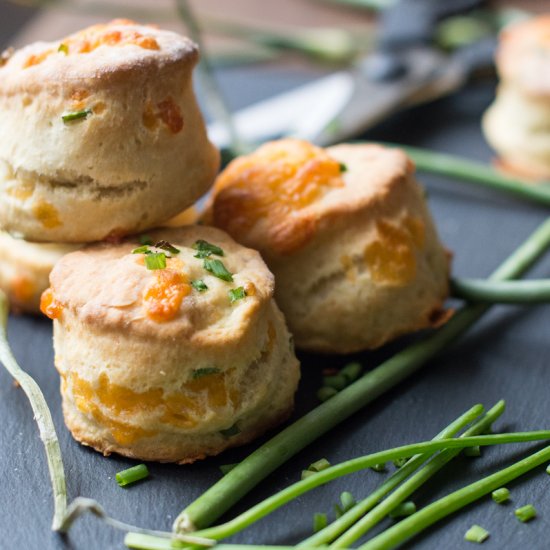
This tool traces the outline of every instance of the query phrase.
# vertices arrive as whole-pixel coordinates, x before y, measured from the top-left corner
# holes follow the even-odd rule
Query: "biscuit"
[[[151,254],[133,253],[136,243],[94,245],[68,255],[57,263],[50,277],[51,287],[43,295],[42,310],[54,320],[55,365],[60,374],[64,416],[68,427],[77,440],[107,455],[113,452],[143,460],[186,463],[218,453],[229,447],[245,443],[287,418],[291,411],[299,377],[299,366],[284,319],[273,300],[273,277],[257,252],[238,245],[219,229],[190,226],[184,228],[151,232],[153,239],[168,241],[181,252],[165,259],[167,268],[152,270],[145,267]],[[222,248],[211,253],[192,248],[200,240]]]
[[[340,145],[324,150],[302,141],[287,139],[266,144],[250,155],[236,159],[218,176],[204,220],[229,232],[239,243],[258,249],[276,278],[276,300],[285,316],[298,348],[319,352],[346,353],[378,347],[402,334],[431,326],[436,322],[448,290],[449,256],[440,243],[420,187],[414,178],[414,165],[402,151],[375,145]]]
[[[92,26],[56,42],[31,44],[6,57],[0,69],[0,123],[4,137],[0,144],[0,227],[16,236],[35,241],[62,242],[90,242],[120,237],[154,227],[193,204],[211,185],[219,167],[219,152],[208,140],[204,123],[192,89],[192,71],[198,59],[198,48],[189,40],[175,33],[123,20],[117,20],[107,24]]]
[[[77,244],[33,243],[14,238],[8,234],[0,231],[0,287],[7,295],[10,303],[11,309],[18,312],[38,313],[41,294],[49,285],[49,275],[54,265],[62,256],[79,248]]]
[[[496,166],[525,179],[535,181],[550,179],[550,15],[541,15],[523,22],[512,25],[504,30],[501,34],[496,56],[497,67],[501,81],[494,101],[484,115],[482,126],[486,139],[500,156]]]

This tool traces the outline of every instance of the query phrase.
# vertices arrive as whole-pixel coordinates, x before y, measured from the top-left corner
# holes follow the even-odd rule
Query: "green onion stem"
[[[418,170],[459,179],[465,182],[482,184],[487,187],[497,189],[527,200],[536,202],[546,206],[550,206],[550,184],[545,183],[535,184],[527,183],[521,180],[504,175],[481,163],[464,159],[453,155],[435,152],[429,150],[402,145],[388,144],[403,149],[414,161]]]
[[[490,493],[494,490],[526,473],[544,463],[550,459],[550,445],[541,450],[493,474],[464,487],[430,504],[404,520],[386,530],[362,546],[359,550],[389,550],[403,543],[418,534],[431,525]]]
[[[247,152],[251,149],[242,139],[239,135],[231,112],[228,106],[214,74],[214,70],[211,64],[205,47],[203,42],[201,29],[187,0],[177,0],[176,3],[178,14],[187,27],[192,39],[197,43],[202,54],[199,66],[199,75],[202,81],[207,105],[211,109],[213,117],[225,126],[228,133],[232,152],[236,154],[242,154]]]
[[[380,522],[408,497],[441,469],[445,465],[459,454],[461,450],[448,449],[435,456],[431,461],[408,479],[381,503],[364,516],[330,546],[332,548],[344,548],[348,547]],[[488,430],[492,424],[504,411],[504,402],[500,401],[483,417],[467,430],[461,437],[467,437],[477,435]]]
[[[432,455],[422,454],[413,457],[399,470],[393,474],[371,494],[360,502],[352,509],[322,530],[318,532],[301,542],[297,547],[312,546],[320,546],[331,542],[339,535],[354,524],[378,503],[386,495],[406,479],[424,463]],[[483,406],[476,405],[455,420],[434,437],[434,441],[441,439],[452,437],[459,431],[469,424],[483,413]],[[502,401],[501,412],[505,409]]]
[[[481,446],[546,440],[550,439],[550,430],[544,431],[523,432],[465,437],[454,439],[447,438],[435,441],[426,441],[402,446],[374,453],[346,461],[309,476],[289,486],[261,502],[224,524],[198,531],[194,535],[202,537],[217,540],[233,535],[304,493],[338,478],[398,457],[407,457],[420,453],[431,453],[445,449],[461,449],[477,445]],[[226,477],[230,475],[239,467],[235,467]]]
[[[500,303],[513,304],[517,303],[524,304],[535,304],[550,301],[550,279],[494,282],[481,279],[451,279],[451,293],[456,297],[475,302]]]
[[[67,500],[66,483],[61,451],[55,428],[49,408],[42,392],[36,381],[19,366],[11,351],[7,337],[8,300],[5,294],[0,290],[0,361],[11,375],[19,384],[25,393],[31,405],[43,444],[45,449],[54,499],[54,512],[52,524],[52,530],[59,530],[67,508]]]
[[[489,306],[478,304],[463,308],[443,327],[424,340],[413,344],[369,372],[289,426],[248,456],[236,467],[180,513],[174,524],[175,531],[190,531],[208,526],[272,472],[306,446],[390,389],[413,374],[431,359],[461,335],[488,310]],[[517,277],[526,271],[550,245],[550,219],[548,219],[513,253],[501,265],[491,276],[492,281]]]

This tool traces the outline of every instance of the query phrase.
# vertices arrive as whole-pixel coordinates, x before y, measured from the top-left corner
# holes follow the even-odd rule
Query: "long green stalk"
[[[436,501],[381,533],[361,547],[360,550],[389,550],[399,545],[413,537],[431,525],[473,502],[542,464],[550,460],[550,446],[549,446],[510,466],[454,492]]]
[[[205,47],[203,42],[201,29],[187,0],[176,0],[177,11],[180,17],[187,27],[192,39],[197,43],[202,54],[201,61],[199,65],[199,76],[201,79],[206,99],[206,103],[211,112],[212,116],[224,126],[228,133],[232,152],[235,154],[241,154],[249,151],[250,148],[244,142],[239,134],[230,110],[220,87],[217,81]]]
[[[506,176],[481,163],[464,159],[454,155],[439,153],[419,148],[394,144],[387,144],[403,149],[414,161],[418,170],[428,172],[459,179],[465,182],[482,184],[484,186],[506,192],[512,195],[550,207],[550,183],[529,184],[519,179]]]
[[[436,456],[422,468],[399,487],[386,499],[362,518],[332,544],[329,548],[346,548],[366,533],[386,517],[389,513],[449,462],[459,454],[461,450],[447,449]],[[501,400],[486,415],[467,430],[461,437],[473,436],[487,431],[504,410],[504,404]]]
[[[453,296],[467,300],[477,302],[497,303],[508,304],[536,304],[550,301],[550,279],[512,281],[504,281],[498,282],[481,279],[457,279],[455,278],[451,280],[451,291]]]
[[[346,461],[307,477],[289,486],[261,502],[227,522],[216,526],[197,531],[195,535],[209,539],[220,540],[229,536],[233,535],[299,496],[313,489],[340,477],[389,461],[400,458],[407,458],[420,453],[431,453],[445,449],[462,449],[467,447],[493,445],[546,440],[550,439],[550,430],[487,435],[426,441],[402,446],[374,453]]]
[[[236,467],[180,513],[174,524],[175,531],[190,531],[207,527],[272,472],[309,444],[397,384],[412,375],[443,349],[460,336],[488,310],[488,305],[474,305],[463,308],[443,327],[426,339],[410,346],[377,367],[327,401],[317,407],[282,431],[247,457]],[[503,280],[517,277],[524,273],[550,245],[550,219],[548,219],[493,273],[490,280]]]
[[[7,322],[9,305],[6,295],[0,289],[0,361],[11,375],[17,382],[25,393],[31,405],[43,444],[45,449],[54,499],[54,512],[52,526],[52,530],[59,530],[67,508],[67,502],[66,481],[60,447],[52,417],[42,391],[36,382],[31,376],[21,369],[11,351],[7,338]]]
[[[385,482],[368,496],[345,513],[339,518],[323,529],[304,540],[296,547],[317,546],[330,542],[356,522],[379,502],[392,490],[400,484],[433,455],[421,454],[410,458],[406,464],[389,477]],[[483,410],[482,405],[476,405],[455,420],[434,437],[433,441],[441,439],[452,437],[481,414]]]

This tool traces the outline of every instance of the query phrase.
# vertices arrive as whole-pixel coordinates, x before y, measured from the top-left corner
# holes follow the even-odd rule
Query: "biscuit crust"
[[[248,214],[249,205],[261,182],[258,173],[269,179],[272,169],[264,160],[267,144],[256,158],[254,153],[244,162],[237,161],[219,176],[205,219],[228,231],[243,244],[258,249],[276,277],[276,299],[285,316],[299,348],[320,352],[348,353],[377,347],[402,334],[430,326],[435,322],[448,292],[449,258],[438,238],[420,187],[414,179],[414,165],[402,151],[375,145],[338,145],[321,152],[324,164],[328,155],[341,170],[338,184],[324,184],[315,199],[302,206],[289,209],[276,221]],[[308,147],[302,142],[283,140],[274,144],[280,163],[295,158],[295,147]],[[239,216],[248,217],[248,223],[240,223]],[[285,149],[290,151],[286,156],[279,152]],[[239,204],[244,205],[235,217]],[[247,187],[247,180],[255,183]]]
[[[291,411],[299,376],[299,367],[283,317],[273,300],[273,278],[257,252],[244,248],[216,228],[189,227],[149,233],[154,240],[167,240],[182,251],[168,262],[166,270],[150,271],[143,264],[143,254],[131,254],[137,243],[92,246],[65,256],[51,273],[51,292],[56,304],[54,326],[55,365],[60,374],[65,420],[75,439],[105,454],[116,453],[144,460],[186,463],[218,453],[229,447],[245,443],[287,418]],[[161,277],[160,271],[178,272],[183,285],[199,279],[209,288],[203,292],[192,288],[183,297],[174,316],[161,319],[150,316],[149,291]],[[233,275],[233,282],[219,279],[203,268],[204,259],[196,258],[192,246],[199,238],[223,248],[224,256],[219,258]],[[232,301],[228,291],[241,287],[248,290],[243,298]],[[172,288],[164,297],[173,298]]]
[[[194,203],[211,185],[219,166],[219,152],[208,140],[204,123],[192,90],[192,71],[198,59],[198,48],[189,40],[175,33],[124,21],[115,21],[105,25],[97,25],[56,42],[33,44],[15,52],[0,69],[0,123],[6,136],[0,145],[0,227],[27,240],[58,242],[89,242],[122,236],[157,226]]]

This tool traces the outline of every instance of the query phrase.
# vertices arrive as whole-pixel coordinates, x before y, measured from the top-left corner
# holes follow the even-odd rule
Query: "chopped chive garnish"
[[[172,245],[172,244],[164,240],[161,240],[154,245],[156,249],[157,248],[161,249],[170,253],[171,254],[176,255],[180,253],[180,250]]]
[[[208,290],[208,287],[201,278],[190,282],[191,286],[196,290],[200,292],[204,292],[204,291]]]
[[[550,476],[550,464],[549,464],[546,469],[546,474],[547,472]]]
[[[314,533],[316,533],[325,528],[328,524],[327,515],[324,513],[316,513],[314,516],[313,525],[313,529]]]
[[[481,451],[479,446],[472,446],[474,447],[469,447],[464,450],[464,455],[468,457],[477,457],[481,456]]]
[[[194,257],[204,259],[202,258],[207,258],[212,254],[220,256],[224,256],[223,250],[219,247],[204,240],[198,240],[193,244],[193,248],[198,251],[197,252]]]
[[[348,364],[341,369],[340,374],[346,378],[349,383],[353,382],[358,379],[362,372],[362,365],[357,362],[353,362]]]
[[[153,240],[152,239],[149,235],[144,234],[139,236],[138,241],[141,245],[151,245],[153,244]]]
[[[74,121],[86,118],[93,113],[91,109],[86,109],[78,111],[70,112],[62,114],[61,118],[65,123]]]
[[[215,276],[225,281],[229,282],[233,282],[233,275],[229,272],[221,261],[217,259],[212,259],[204,258],[203,268],[211,273]]]
[[[124,487],[146,478],[148,477],[149,473],[147,466],[144,464],[140,464],[125,470],[116,473],[116,480],[119,486]]]
[[[235,289],[230,289],[228,293],[230,299],[230,303],[234,303],[234,302],[245,298],[247,295],[245,290],[244,287],[239,287]]]
[[[236,463],[232,464],[228,464],[219,466],[219,468],[223,475],[225,475],[235,468],[240,463]]]
[[[522,522],[527,522],[535,518],[537,514],[537,512],[534,506],[529,504],[515,510],[515,516]]]
[[[317,398],[322,402],[323,402],[329,399],[338,393],[339,392],[335,389],[330,387],[321,387],[317,392]]]
[[[339,391],[345,388],[348,384],[346,377],[340,374],[330,376],[323,376],[323,383],[325,387],[329,387]]]
[[[472,525],[465,534],[464,538],[466,541],[478,543],[483,543],[490,535],[488,531],[482,527],[478,525]]]
[[[318,473],[318,472],[310,470],[302,470],[301,474],[301,478],[302,480],[307,478]]]
[[[323,458],[313,463],[309,466],[308,470],[315,472],[318,472],[324,470],[329,467],[330,467],[330,463],[327,459]]]
[[[341,507],[337,504],[334,505],[334,510],[336,519],[338,519],[344,515],[344,512]]]
[[[377,463],[370,467],[372,470],[380,473],[381,472],[385,472],[386,470],[386,464],[384,463]]]
[[[145,265],[147,269],[152,270],[162,269],[166,268],[166,257],[164,253],[150,253],[145,255]]]
[[[400,468],[404,466],[409,459],[404,457],[399,458],[395,459],[392,462],[396,468]]]
[[[68,47],[65,43],[61,43],[58,48],[58,52],[65,53],[63,54],[68,55],[69,51]]]
[[[339,163],[340,171],[343,173],[348,171],[347,165],[344,163]]]
[[[193,370],[192,379],[196,379],[201,378],[201,377],[219,373],[222,371],[219,368],[215,367],[204,367],[206,368],[201,368]]]
[[[143,245],[132,250],[132,254],[150,254],[151,252],[148,245]]]
[[[221,434],[227,437],[231,437],[237,435],[241,433],[241,431],[235,423],[234,425],[229,428],[224,430],[220,430]]]
[[[340,495],[340,499],[342,506],[342,510],[345,512],[349,511],[352,508],[356,505],[356,501],[351,493],[347,491],[345,491]]]
[[[416,512],[416,504],[412,501],[407,501],[402,503],[397,506],[390,512],[389,516],[392,518],[398,518],[410,516]]]
[[[493,491],[491,495],[494,502],[498,503],[496,504],[501,504],[508,501],[510,497],[510,491],[506,488],[502,487]]]

